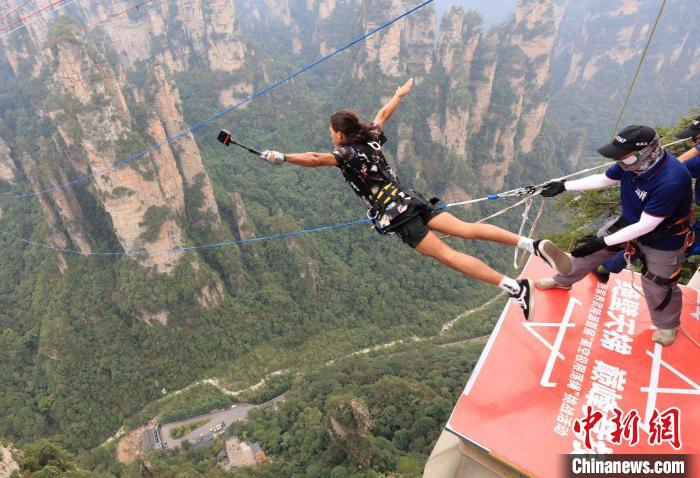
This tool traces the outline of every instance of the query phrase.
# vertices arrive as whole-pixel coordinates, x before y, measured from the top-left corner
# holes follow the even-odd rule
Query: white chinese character
[[[617,400],[622,399],[621,395],[616,393],[613,389],[597,382],[593,382],[590,390],[586,395],[586,404],[598,409],[607,413],[617,406]]]
[[[622,355],[630,355],[632,352],[632,338],[625,334],[621,334],[617,330],[611,329],[603,329],[603,335],[600,342],[602,346],[608,350],[617,352]]]
[[[609,387],[614,390],[623,391],[627,372],[615,366],[610,365],[600,360],[595,360],[594,363],[591,380],[605,386]]]
[[[560,408],[560,413],[564,414],[565,415],[573,416],[575,409],[574,407],[568,404],[564,403],[563,402]]]
[[[567,393],[565,393],[563,399],[563,403],[569,404],[575,406],[578,400],[577,397],[571,394]]]
[[[566,416],[560,413],[557,417],[557,422],[562,425],[566,427],[567,429],[571,427],[573,418],[569,416]]]
[[[609,454],[613,452],[612,448],[610,448],[606,445],[604,441],[592,439],[591,441],[592,449],[590,450],[585,447],[581,440],[573,440],[573,449],[571,454]]]
[[[578,382],[570,379],[568,384],[567,387],[575,391],[579,392],[581,389],[581,382]]]
[[[593,450],[590,450],[585,447],[582,441],[575,439],[573,441],[573,448],[570,454],[592,454],[597,453]]]
[[[631,317],[628,322],[624,313],[616,314],[609,310],[607,314],[609,318],[613,319],[612,321],[604,323],[604,326],[611,329],[614,328],[618,331],[617,332],[629,334],[634,334],[636,320]],[[627,328],[627,331],[625,332],[624,328]]]
[[[640,305],[638,300],[623,297],[615,295],[613,295],[610,305],[608,308],[608,315],[611,315],[611,312],[619,312],[630,317],[637,317],[639,313],[639,309]]]
[[[577,354],[575,357],[575,362],[585,365],[587,365],[588,361],[589,361],[588,357],[584,356],[580,354]]]
[[[622,281],[619,279],[615,279],[616,286],[613,289],[613,296],[620,296],[626,298],[638,300],[642,296],[633,288],[631,283],[627,281]]]

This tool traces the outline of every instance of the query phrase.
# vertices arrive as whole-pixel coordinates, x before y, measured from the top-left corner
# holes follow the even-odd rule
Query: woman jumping
[[[334,113],[331,118],[329,130],[335,149],[329,153],[308,152],[283,154],[277,151],[263,151],[260,157],[273,164],[290,163],[304,167],[334,166],[340,168],[347,182],[368,207],[376,229],[382,233],[395,233],[402,241],[418,251],[470,277],[500,287],[523,309],[526,321],[534,316],[534,297],[530,279],[516,280],[494,270],[478,259],[452,249],[433,231],[466,239],[486,240],[514,246],[543,258],[549,265],[562,274],[569,274],[572,266],[571,258],[548,240],[535,240],[517,235],[492,225],[467,223],[436,206],[438,199],[426,200],[420,193],[401,185],[383,155],[381,148],[386,141],[382,128],[396,110],[401,100],[411,91],[414,81],[410,79],[398,89],[390,101],[379,111],[371,124],[362,123],[354,112],[345,110]]]

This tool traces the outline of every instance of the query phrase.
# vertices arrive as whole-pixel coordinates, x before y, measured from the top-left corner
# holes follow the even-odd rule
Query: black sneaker
[[[531,317],[534,317],[534,305],[535,305],[532,281],[529,279],[516,280],[520,287],[519,291],[509,295],[522,309],[526,320],[531,320]]]
[[[534,240],[534,254],[542,259],[559,274],[563,275],[567,275],[571,273],[573,265],[571,256],[558,248],[552,241],[545,239]]]
[[[607,283],[609,279],[610,275],[610,272],[602,265],[601,265],[596,268],[592,270],[592,274],[602,283]]]

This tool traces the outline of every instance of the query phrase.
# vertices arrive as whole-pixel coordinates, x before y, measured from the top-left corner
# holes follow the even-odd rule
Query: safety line
[[[67,0],[58,0],[54,2],[38,10],[37,10],[26,16],[21,18],[10,24],[2,27],[0,27],[0,32],[4,32],[28,19],[33,17],[56,5],[61,4]],[[22,28],[25,26],[21,26],[18,28]],[[11,31],[16,31],[16,29]]]
[[[183,252],[194,250],[210,249],[239,244],[240,245],[267,241],[289,237],[294,237],[348,227],[371,222],[370,218],[355,221],[332,225],[306,229],[290,232],[281,233],[268,236],[251,238],[199,245],[187,246],[177,246],[173,248],[154,250],[133,251],[119,252],[87,252],[57,247],[46,244],[28,240],[7,232],[0,229],[0,234],[22,242],[31,245],[58,252],[84,256],[101,256],[105,257],[126,256],[147,256]]]
[[[30,245],[65,253],[83,256],[144,256],[220,247],[239,244],[246,244],[302,235],[348,227],[360,224],[371,223],[369,218],[350,222],[284,233],[268,236],[214,243],[189,246],[179,246],[167,249],[117,252],[87,252],[56,247],[48,244],[32,241],[0,229],[0,234]],[[443,205],[442,208],[448,208],[467,205],[485,201],[490,201],[510,197],[526,197],[488,216],[475,222],[482,223],[499,216],[529,201],[539,194],[543,186],[552,180],[537,185],[522,187],[466,201],[456,202]],[[566,179],[599,169],[609,164],[605,164],[589,168],[583,169],[558,178],[557,180]],[[533,226],[538,222],[543,210],[541,206]],[[665,146],[677,143],[676,141]]]
[[[45,16],[40,16],[27,23],[24,23],[18,27],[6,32],[1,33],[0,38],[5,37],[36,22],[41,20]],[[77,0],[69,0],[68,2],[60,5],[56,8],[47,13],[54,13],[58,11],[75,2]],[[59,1],[55,3],[60,3]],[[65,0],[60,0],[63,1]],[[56,4],[51,4],[54,5]],[[47,8],[49,7],[44,7]]]
[[[109,21],[116,17],[133,10],[153,1],[154,0],[145,0],[143,2],[126,9],[120,12],[110,15],[105,18],[101,20],[87,25],[86,28],[92,28],[96,26]]]
[[[647,53],[659,22],[665,7],[666,0],[662,0],[662,3],[653,26],[639,62],[636,69],[635,73],[626,97],[615,124],[611,137],[611,142],[617,132],[622,118],[632,92],[636,84],[637,79]]]
[[[297,71],[278,81],[258,91],[237,103],[176,134],[153,146],[133,155],[126,159],[119,161],[108,167],[66,183],[50,187],[43,190],[21,194],[0,196],[0,200],[11,199],[24,199],[34,197],[58,190],[72,187],[95,177],[120,168],[129,163],[161,148],[166,145],[178,141],[187,135],[244,105],[256,98],[290,81],[309,70],[343,52],[363,41],[380,31],[387,28],[402,19],[433,2],[435,0],[427,0],[396,17],[374,28],[342,47],[302,67]]]
[[[25,0],[16,7],[9,12],[0,17],[0,22],[14,13],[32,0]]]
[[[662,15],[665,6],[666,0],[662,0],[662,3],[644,49],[640,58],[631,83],[628,89],[626,97],[621,108],[617,119],[615,125],[612,130],[610,142],[612,142],[618,131],[618,128],[632,92],[636,84],[637,78],[642,66],[654,35],[659,21]],[[584,199],[583,208],[584,210],[587,206],[591,195],[586,194]],[[568,248],[571,249],[574,244],[575,238],[573,235]],[[578,221],[574,229],[577,230],[582,226],[582,221]]]

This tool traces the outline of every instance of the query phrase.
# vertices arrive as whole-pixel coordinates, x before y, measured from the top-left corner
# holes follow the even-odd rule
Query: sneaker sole
[[[665,347],[671,345],[675,342],[675,338],[674,340],[669,341],[653,340],[654,343],[657,343]]]
[[[552,242],[548,240],[543,240],[540,244],[540,252],[542,256],[549,264],[553,266],[557,273],[561,275],[567,275],[571,273],[573,266],[571,256],[561,250]]]
[[[534,282],[530,279],[526,279],[529,287],[530,294],[530,298],[528,302],[528,313],[525,321],[529,321],[533,320],[535,312],[535,286]]]
[[[552,290],[556,289],[563,290],[571,290],[572,287],[568,287],[559,285],[555,285],[550,287],[545,287],[538,285],[540,284],[535,283],[535,288],[539,290]]]

